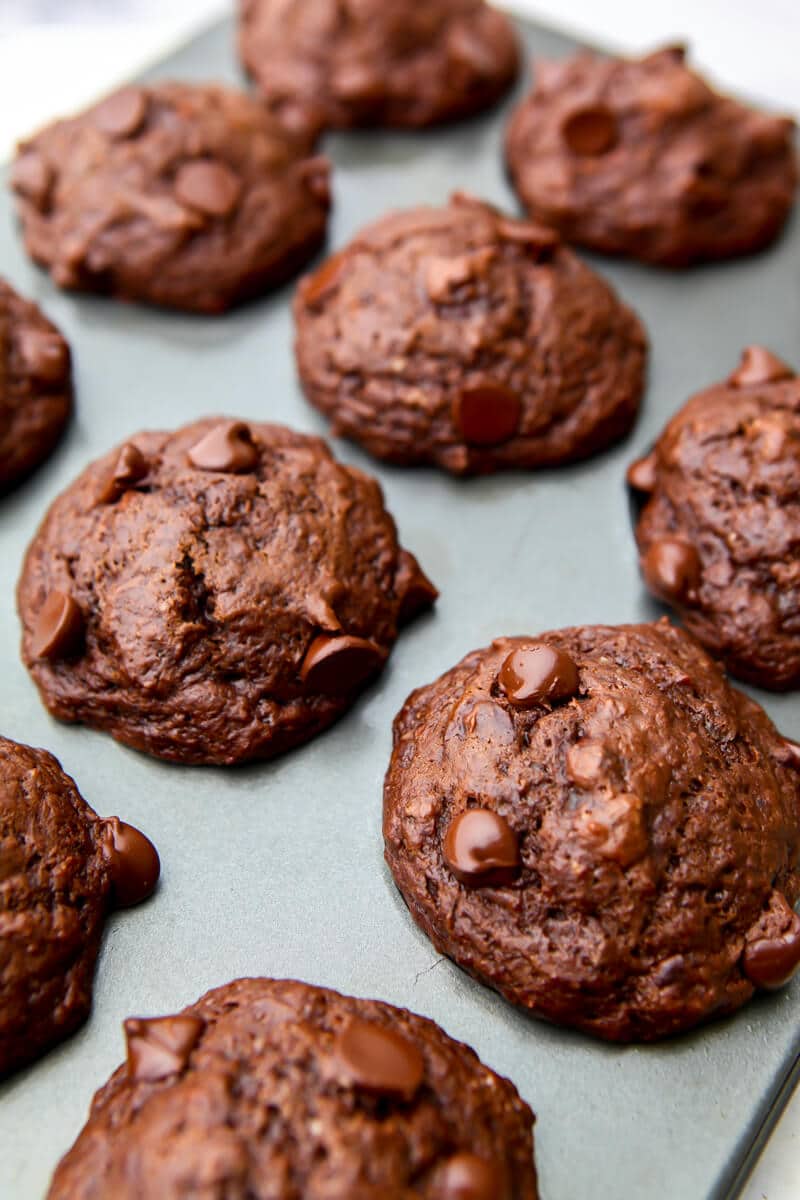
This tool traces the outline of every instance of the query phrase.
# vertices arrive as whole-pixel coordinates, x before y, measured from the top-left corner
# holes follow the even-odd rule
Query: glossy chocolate
[[[521,862],[517,837],[504,817],[486,808],[473,808],[460,813],[449,825],[443,842],[442,851],[445,862],[452,873],[460,882],[469,887],[504,886],[512,883],[519,873]]]
[[[206,1023],[201,1017],[180,1015],[153,1019],[129,1018],[123,1023],[127,1046],[127,1073],[130,1080],[154,1082],[182,1072],[188,1064],[191,1053],[199,1041]]]
[[[736,387],[743,387],[774,382],[794,378],[795,372],[784,362],[764,347],[754,345],[743,350],[740,364],[729,377],[728,383]]]
[[[153,893],[160,875],[160,860],[156,849],[147,837],[135,828],[113,816],[105,822],[106,832],[103,848],[111,873],[115,906],[122,908],[137,905]]]
[[[345,693],[357,687],[382,666],[386,658],[386,654],[381,647],[369,640],[348,635],[336,636],[319,635],[310,645],[300,670],[300,676],[307,689],[330,694]]]
[[[453,404],[453,420],[465,442],[472,446],[494,446],[506,442],[518,432],[521,413],[521,403],[519,397],[504,385],[494,384],[485,384],[462,389]]]
[[[375,1023],[353,1017],[338,1036],[335,1047],[336,1054],[350,1082],[358,1089],[377,1096],[384,1096],[408,1102],[413,1099],[422,1082],[424,1071],[424,1059],[415,1045],[393,1030]]]
[[[65,657],[75,652],[81,642],[84,630],[84,622],[80,608],[71,596],[60,591],[52,591],[48,595],[37,616],[32,635],[30,649],[34,658],[46,658],[52,660]]]
[[[558,648],[542,643],[516,648],[506,658],[501,667],[498,678],[500,687],[512,705],[521,709],[543,704],[552,704],[575,695],[579,683],[578,670],[573,660]]]
[[[190,449],[188,455],[190,463],[197,468],[203,470],[237,474],[250,472],[256,467],[259,458],[258,451],[253,442],[250,429],[245,423],[238,421],[226,421],[214,427]]]
[[[657,595],[669,601],[691,599],[699,586],[701,575],[700,559],[694,547],[683,539],[667,537],[654,542],[648,549],[641,562],[642,573],[649,588]]]

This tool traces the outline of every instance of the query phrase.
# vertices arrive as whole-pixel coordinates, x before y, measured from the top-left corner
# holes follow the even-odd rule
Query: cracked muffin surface
[[[384,791],[385,857],[413,917],[441,952],[533,1014],[613,1040],[652,1040],[739,1008],[759,988],[779,987],[800,964],[800,918],[792,909],[800,891],[800,747],[780,736],[761,708],[731,686],[695,640],[664,620],[650,625],[564,629],[529,638],[504,638],[468,656],[435,682],[412,693],[395,721],[394,748]]]
[[[334,721],[385,663],[401,624],[434,601],[437,593],[411,554],[401,549],[377,481],[337,462],[321,440],[277,426],[213,417],[170,432],[140,433],[96,461],[55,501],[28,550],[17,592],[23,628],[22,656],[53,715],[104,729],[136,748],[180,762],[228,763],[270,757],[313,736]]]
[[[55,1173],[48,1200],[136,1200],[144,1194],[170,1199],[188,1196],[224,1196],[228,1200],[525,1200],[537,1200],[531,1112],[511,1083],[484,1066],[470,1048],[453,1040],[430,1020],[378,1001],[358,999],[296,981],[241,978],[212,991],[174,1017],[126,1020],[127,1061],[95,1096],[87,1124]]]

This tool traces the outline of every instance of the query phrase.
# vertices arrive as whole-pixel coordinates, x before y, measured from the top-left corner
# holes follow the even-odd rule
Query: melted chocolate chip
[[[314,639],[307,652],[300,671],[300,677],[308,690],[331,694],[344,694],[357,687],[382,666],[386,658],[386,653],[380,646],[368,640],[352,636],[329,636],[321,635]]]
[[[127,490],[146,476],[149,468],[147,461],[134,443],[127,443],[122,446],[116,460],[98,489],[97,502],[104,504],[113,503]]]
[[[207,160],[195,160],[182,165],[177,172],[174,184],[174,194],[181,203],[207,216],[221,218],[229,216],[237,205],[242,189],[241,179],[225,164]]]
[[[154,846],[140,831],[113,816],[105,822],[105,834],[102,848],[109,865],[113,886],[114,901],[117,907],[126,908],[139,904],[153,893],[160,875],[160,859]]]
[[[410,1102],[421,1085],[424,1073],[424,1060],[417,1047],[395,1031],[372,1022],[352,1018],[336,1039],[335,1052],[351,1084],[364,1092],[377,1096],[384,1096]]]
[[[318,270],[304,279],[301,285],[303,301],[310,307],[314,308],[325,298],[337,289],[344,275],[348,255],[341,252],[327,259]]]
[[[655,488],[657,458],[655,452],[653,452],[631,464],[626,474],[626,479],[629,486],[637,491],[648,494],[652,493]]]
[[[17,338],[17,346],[26,369],[33,378],[45,383],[55,384],[65,381],[69,372],[70,362],[69,350],[63,339],[54,332],[29,327],[21,330]]]
[[[239,474],[252,472],[258,463],[259,455],[248,426],[242,422],[228,421],[215,426],[197,443],[188,452],[189,461],[195,467],[202,470]]]
[[[466,443],[473,446],[492,446],[501,444],[512,438],[518,431],[521,414],[521,403],[519,397],[505,386],[492,383],[465,388],[455,397],[452,414],[454,423]]]
[[[497,220],[497,234],[504,241],[523,245],[533,252],[536,259],[545,258],[554,248],[560,244],[560,237],[557,231],[530,221],[515,220],[502,217]]]
[[[784,740],[777,754],[778,759],[783,765],[787,766],[800,771],[800,744],[789,739]]]
[[[512,705],[519,708],[526,708],[541,704],[552,703],[566,699],[577,693],[579,680],[576,663],[558,648],[542,643],[517,648],[510,653],[503,662],[498,677],[498,683]]]
[[[31,653],[34,658],[45,658],[53,660],[65,657],[76,650],[81,642],[84,630],[83,618],[79,607],[71,596],[60,591],[53,591],[48,594],[36,620],[33,631],[30,646]]]
[[[740,364],[727,380],[730,385],[736,387],[744,387],[794,378],[795,373],[789,366],[768,350],[760,346],[750,346],[743,351]]]
[[[146,1019],[130,1018],[123,1023],[127,1044],[127,1074],[130,1079],[138,1081],[155,1081],[180,1073],[188,1064],[191,1053],[197,1044],[205,1027],[205,1020],[195,1016],[173,1016],[162,1018]]]
[[[436,1173],[434,1188],[434,1200],[506,1200],[508,1194],[505,1174],[498,1165],[470,1152],[461,1152],[452,1156]]]
[[[564,121],[561,131],[564,140],[571,151],[580,156],[600,156],[614,148],[618,140],[617,122],[612,112],[604,105],[599,105],[573,112]]]
[[[92,118],[95,127],[114,138],[124,138],[134,136],[141,128],[147,115],[148,101],[144,92],[137,88],[129,87],[115,92],[94,108]]]
[[[422,611],[432,606],[440,593],[423,572],[414,558],[408,552],[403,550],[400,555],[400,562],[396,582],[396,591],[400,598],[400,606],[397,619],[399,625],[405,624]]]
[[[475,808],[460,813],[449,825],[443,843],[443,855],[445,862],[455,878],[468,887],[504,886],[513,882],[519,872],[521,864],[517,837],[505,819],[489,809]]]
[[[701,569],[700,559],[694,547],[687,542],[677,538],[664,538],[652,543],[641,561],[642,573],[647,584],[654,594],[670,601],[691,599],[700,583]]]
[[[299,172],[308,190],[315,199],[326,208],[330,206],[331,199],[330,180],[330,161],[322,155],[306,160],[299,164]]]
[[[54,177],[53,170],[42,156],[34,151],[25,151],[14,163],[11,169],[10,184],[13,190],[29,200],[39,208],[43,208],[47,202]]]
[[[800,965],[800,916],[785,904],[788,925],[784,931],[772,936],[758,937],[747,943],[744,950],[742,964],[745,975],[756,987],[767,990],[773,990],[781,987],[790,979]]]

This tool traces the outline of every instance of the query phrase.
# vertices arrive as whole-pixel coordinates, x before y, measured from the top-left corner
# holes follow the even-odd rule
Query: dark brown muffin
[[[244,0],[240,2],[239,52],[246,70],[252,75],[269,108],[287,124],[317,122],[329,127],[378,126],[420,127],[456,119],[489,107],[512,85],[519,68],[519,52],[511,21],[481,0],[390,0]]]
[[[73,781],[51,754],[0,737],[0,1077],[35,1059],[82,1024],[90,1012],[94,969],[105,920],[111,909],[136,904],[151,894],[159,877],[159,860],[154,848],[141,833],[115,818],[101,820],[81,797]]]
[[[558,228],[566,240],[602,251],[675,267],[753,252],[774,240],[792,207],[797,178],[793,120],[763,113],[715,92],[701,77],[686,66],[683,46],[665,48],[640,60],[607,59],[584,53],[565,61],[535,63],[535,89],[513,115],[507,134],[507,161],[518,194],[531,215]]]
[[[60,438],[72,408],[71,358],[68,345],[57,329],[36,306],[20,297],[4,280],[0,278],[0,493],[26,475],[48,456]]]
[[[800,890],[800,747],[781,738],[759,706],[728,685],[719,669],[695,641],[663,620],[653,625],[573,628],[526,638],[502,639],[468,656],[434,683],[413,693],[395,722],[394,750],[383,793],[386,858],[412,915],[441,952],[533,1014],[613,1040],[652,1040],[739,1008],[758,988],[779,987],[800,964],[800,918],[792,908]]]
[[[410,554],[402,550],[376,481],[335,461],[323,441],[279,427],[215,418],[191,424],[173,432],[143,432],[94,463],[55,501],[27,553],[17,595],[23,627],[23,657],[50,712],[64,720],[85,722],[143,751],[185,763],[230,763],[270,757],[312,737],[339,717],[386,661],[401,623],[432,603],[437,593]]]
[[[792,688],[800,684],[800,381],[791,368],[760,346],[745,349],[740,366],[726,381],[696,394],[669,423],[649,456],[633,464],[628,473],[629,483],[645,502],[636,527],[642,573],[650,590],[676,608],[692,633],[736,675],[770,689]]]
[[[450,1039],[434,1022],[378,1001],[361,1000],[293,981],[243,978],[210,992],[174,1017],[126,1021],[127,1061],[95,1096],[87,1125],[55,1173],[48,1200],[139,1200],[144,1195],[164,1198],[222,1196],[229,1200],[413,1200],[537,1200],[530,1111],[510,1083],[482,1065],[471,1048]]]
[[[644,381],[647,342],[641,324],[606,282],[588,268],[546,228],[510,218],[470,197],[455,196],[448,206],[391,214],[361,232],[351,243],[300,284],[295,299],[298,369],[308,399],[331,419],[334,432],[355,439],[376,457],[403,464],[432,463],[458,474],[560,463],[595,453],[628,431],[635,419]]]
[[[288,132],[253,99],[233,89],[212,85],[162,83],[121,89],[74,118],[55,122],[21,145],[11,173],[27,250],[36,262],[48,268],[59,287],[97,291],[123,298],[213,314],[283,281],[303,265],[323,241],[330,201],[326,160],[308,157],[310,136]]]

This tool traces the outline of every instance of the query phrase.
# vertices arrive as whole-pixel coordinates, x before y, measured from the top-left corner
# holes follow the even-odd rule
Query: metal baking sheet
[[[24,549],[50,501],[89,460],[137,429],[173,426],[211,412],[280,420],[302,430],[324,432],[326,426],[302,400],[293,367],[289,288],[222,319],[194,318],[60,293],[24,257],[6,188],[0,197],[0,272],[43,305],[72,341],[77,365],[78,412],[60,449],[31,481],[0,502],[0,725],[6,735],[53,750],[101,815],[118,814],[142,827],[155,840],[164,862],[161,886],[152,902],[111,919],[98,965],[93,1016],[79,1034],[0,1088],[0,1197],[27,1200],[43,1196],[53,1168],[84,1122],[90,1098],[123,1056],[122,1018],[172,1012],[211,987],[243,974],[291,976],[404,1005],[433,1018],[515,1082],[537,1113],[537,1156],[544,1200],[688,1200],[734,1196],[790,1088],[800,1049],[800,980],[774,996],[759,998],[733,1018],[655,1047],[617,1048],[534,1022],[438,956],[412,923],[382,861],[381,787],[390,749],[391,720],[409,692],[497,634],[532,633],[564,624],[649,619],[657,612],[640,588],[623,482],[624,467],[692,391],[729,373],[746,343],[762,342],[797,363],[800,320],[800,229],[797,219],[779,245],[757,258],[675,274],[607,261],[597,263],[644,318],[653,340],[650,382],[638,427],[624,444],[591,462],[558,470],[457,482],[431,470],[404,471],[377,465],[350,444],[336,443],[339,456],[379,475],[403,537],[442,590],[438,609],[405,632],[381,680],[331,732],[271,765],[224,770],[168,766],[121,747],[102,734],[50,720],[19,661],[14,589]],[[445,200],[452,189],[466,189],[515,210],[499,151],[510,100],[501,110],[454,128],[417,135],[377,133],[332,136],[325,145],[336,167],[331,247],[341,246],[362,224],[391,208]],[[231,22],[200,36],[153,71],[152,75],[237,81]],[[786,735],[800,738],[800,697],[758,696]],[[566,38],[527,24],[521,28],[531,54],[562,56],[574,47]]]

